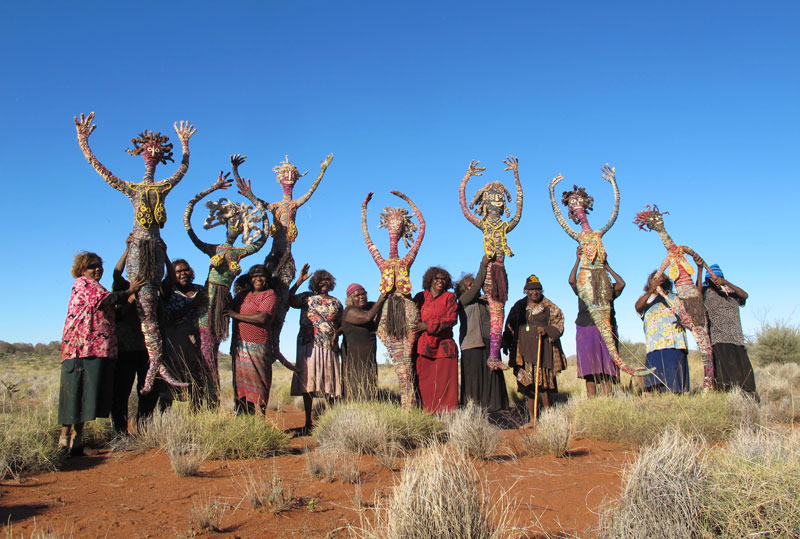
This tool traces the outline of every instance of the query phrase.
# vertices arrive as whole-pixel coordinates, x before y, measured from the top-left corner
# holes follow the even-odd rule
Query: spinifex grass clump
[[[58,453],[56,445],[57,432],[55,411],[48,405],[18,398],[0,389],[0,479],[10,476],[18,478],[23,473],[55,469],[58,462]]]
[[[471,457],[484,459],[489,457],[496,449],[500,439],[500,430],[489,422],[486,410],[470,401],[467,405],[444,417],[447,424],[448,443],[458,452]]]
[[[619,498],[604,508],[600,515],[599,536],[611,538],[758,537],[796,537],[800,528],[800,432],[789,429],[776,431],[757,427],[737,429],[727,446],[710,445],[699,439],[692,439],[674,428],[669,430],[652,446],[642,451],[638,457],[623,473],[623,491]]]
[[[564,405],[545,409],[541,413],[536,424],[532,429],[523,431],[522,438],[522,445],[523,453],[529,455],[552,455],[556,457],[562,457],[566,454],[572,438],[572,428],[569,411]]]
[[[181,444],[175,440],[185,440],[186,445],[193,444],[209,459],[224,459],[264,458],[285,452],[289,444],[288,438],[284,432],[261,416],[236,416],[224,410],[204,410],[194,413],[181,406],[173,406],[170,410],[162,414],[157,414],[145,424],[139,438],[142,447],[167,450],[171,447],[178,448]]]
[[[582,435],[597,439],[622,443],[647,444],[658,438],[665,429],[673,425],[689,435],[701,436],[710,442],[723,441],[748,418],[739,415],[746,409],[729,406],[727,393],[711,392],[707,394],[686,395],[656,394],[640,397],[599,397],[578,402],[575,414],[576,428]]]
[[[504,493],[496,497],[494,503],[489,502],[484,482],[480,480],[471,460],[443,446],[434,446],[421,452],[406,464],[389,500],[378,504],[373,520],[368,522],[368,517],[363,514],[362,527],[350,529],[353,536],[368,539],[453,539],[470,538],[485,539],[507,537],[511,530],[508,519],[515,506]]]
[[[322,445],[338,445],[352,452],[366,454],[376,454],[381,452],[387,443],[394,443],[406,448],[414,448],[441,437],[445,428],[440,420],[418,409],[404,409],[391,403],[371,401],[373,402],[355,402],[332,407],[319,417],[313,435],[315,440]]]

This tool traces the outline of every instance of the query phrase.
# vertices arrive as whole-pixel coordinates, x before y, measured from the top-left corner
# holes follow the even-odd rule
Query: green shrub
[[[757,364],[766,365],[774,363],[800,363],[800,327],[790,324],[787,320],[779,319],[772,322],[763,321],[755,337],[755,341],[751,348],[754,360]]]
[[[646,444],[659,437],[664,430],[671,426],[675,426],[685,433],[702,437],[711,442],[723,441],[744,422],[750,421],[752,411],[743,407],[730,406],[729,395],[725,393],[711,392],[706,394],[684,395],[666,394],[654,394],[641,397],[600,397],[582,400],[576,404],[575,419],[577,431],[592,438],[622,443]]]
[[[413,448],[441,438],[445,429],[444,425],[439,419],[416,408],[407,410],[389,402],[369,401],[348,403],[331,407],[318,418],[313,434],[314,439],[322,445],[326,444],[337,443],[351,451],[358,452],[373,453],[389,440],[406,448]]]

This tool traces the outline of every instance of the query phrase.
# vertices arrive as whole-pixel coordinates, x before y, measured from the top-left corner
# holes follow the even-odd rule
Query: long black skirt
[[[469,399],[485,408],[490,412],[495,412],[508,409],[508,396],[503,371],[490,369],[486,362],[489,356],[489,347],[487,342],[485,347],[462,350],[461,359],[461,402],[464,406]]]
[[[748,393],[755,393],[756,389],[754,372],[746,350],[744,346],[726,343],[720,343],[712,345],[714,370],[714,386],[715,390],[727,391],[737,387]]]

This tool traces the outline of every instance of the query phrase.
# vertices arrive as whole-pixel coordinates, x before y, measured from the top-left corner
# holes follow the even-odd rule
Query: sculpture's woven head
[[[411,217],[405,208],[398,208],[386,207],[380,216],[379,228],[387,228],[391,239],[395,239],[402,238],[406,247],[410,248],[413,242],[413,236],[417,229],[417,225],[411,220]]]
[[[263,210],[256,211],[248,204],[231,202],[228,198],[223,198],[218,201],[206,201],[206,206],[210,211],[204,223],[204,229],[210,229],[222,225],[226,226],[227,234],[226,238],[227,242],[232,244],[241,233],[244,244],[250,244],[263,232],[259,226]]]
[[[664,224],[662,216],[668,214],[668,212],[660,212],[657,205],[647,205],[645,210],[637,212],[634,224],[638,225],[641,230],[645,230],[664,231]]]
[[[167,160],[173,161],[172,154],[173,144],[169,142],[169,137],[160,134],[160,132],[150,132],[146,130],[137,137],[130,139],[135,148],[125,150],[131,155],[142,155],[145,161],[148,166],[155,166],[159,163],[166,164]]]
[[[277,175],[276,181],[280,184],[285,187],[291,188],[299,179],[307,174],[307,171],[300,175],[297,168],[292,164],[289,161],[288,155],[286,155],[285,160],[281,162],[279,166],[274,167],[273,170]]]
[[[564,191],[562,195],[562,204],[568,208],[568,217],[573,220],[576,224],[580,224],[580,218],[581,214],[585,215],[593,210],[593,197],[587,194],[585,188],[574,185],[572,191]]]
[[[500,181],[495,181],[487,184],[476,193],[470,205],[470,208],[478,207],[475,210],[478,215],[483,218],[489,216],[500,217],[504,214],[509,217],[510,214],[506,204],[506,200],[511,201],[511,195],[507,188]]]

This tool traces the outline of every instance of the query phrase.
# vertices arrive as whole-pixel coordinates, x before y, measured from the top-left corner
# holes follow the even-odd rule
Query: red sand
[[[14,535],[29,534],[34,528],[52,531],[58,536],[91,537],[176,537],[214,536],[219,534],[193,529],[190,515],[193,499],[217,496],[230,505],[222,523],[222,537],[348,537],[347,524],[359,525],[358,499],[370,505],[376,496],[388,496],[399,470],[387,470],[371,457],[361,459],[361,485],[311,478],[306,469],[305,447],[314,444],[308,436],[292,439],[290,454],[261,460],[209,461],[203,464],[199,476],[180,478],[173,473],[166,454],[154,451],[145,454],[119,453],[101,450],[89,456],[67,460],[61,471],[25,477],[22,483],[9,480],[0,483],[0,524],[12,523]],[[633,456],[630,449],[619,445],[579,438],[570,445],[570,458],[538,457],[513,458],[513,447],[519,444],[519,431],[503,431],[503,443],[494,458],[477,464],[477,470],[488,479],[490,491],[509,489],[520,505],[512,519],[516,525],[533,525],[530,538],[544,531],[555,535],[562,532],[585,536],[597,522],[596,511],[603,499],[617,494],[620,487],[620,468]],[[284,486],[295,486],[301,504],[293,510],[275,515],[265,508],[252,509],[242,498],[238,475],[247,466],[269,478],[273,473],[282,477]],[[303,415],[290,409],[271,416],[285,428],[300,427]]]

